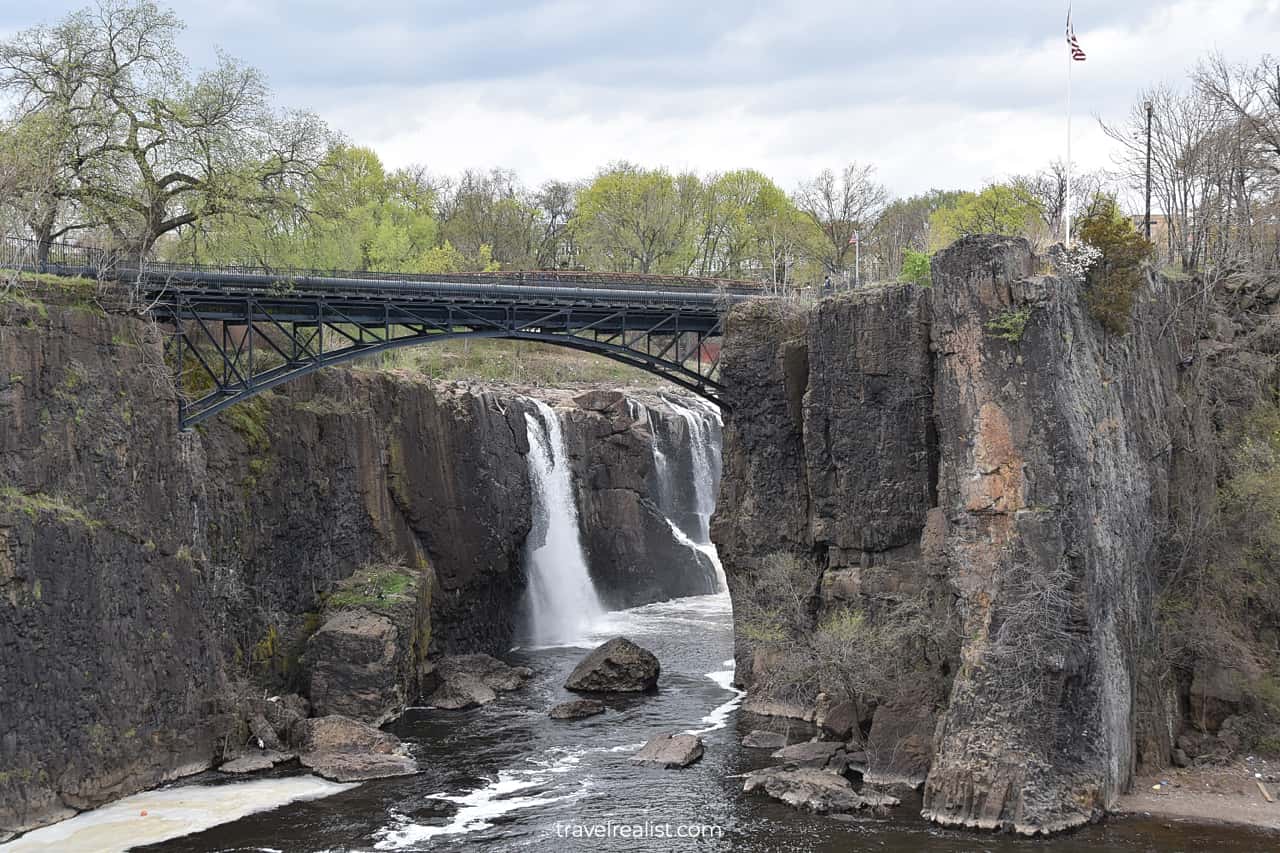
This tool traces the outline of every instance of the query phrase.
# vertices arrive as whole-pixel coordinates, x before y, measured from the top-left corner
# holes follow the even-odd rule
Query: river
[[[866,818],[850,823],[801,813],[758,794],[743,794],[737,774],[768,764],[767,752],[740,747],[740,737],[762,723],[737,710],[739,695],[730,688],[731,616],[727,594],[677,600],[609,614],[592,630],[591,642],[623,633],[656,652],[664,668],[657,694],[611,701],[609,713],[582,721],[560,723],[545,716],[548,707],[571,696],[560,686],[586,645],[516,649],[507,658],[536,670],[528,686],[485,707],[461,712],[410,710],[390,728],[412,747],[424,771],[417,776],[368,782],[322,799],[300,801],[231,821],[195,834],[136,849],[160,853],[215,853],[410,850],[455,851],[654,851],[673,850],[826,853],[854,851],[1129,851],[1254,851],[1274,846],[1275,838],[1242,830],[1124,818],[1043,841],[945,830],[923,823],[908,804],[889,819]],[[680,772],[642,769],[630,765],[627,755],[656,732],[702,731],[707,751],[702,761]],[[636,827],[649,838],[621,837]],[[699,838],[657,837],[682,832]],[[613,832],[612,840],[584,836]]]

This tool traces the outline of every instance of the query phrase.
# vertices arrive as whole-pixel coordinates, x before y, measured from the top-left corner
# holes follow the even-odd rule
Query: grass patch
[[[52,514],[61,522],[79,524],[93,531],[103,526],[102,522],[91,517],[81,509],[72,505],[62,498],[42,493],[26,494],[13,487],[1,487],[0,492],[0,504],[15,509],[27,515],[30,519],[35,520],[42,514]]]
[[[271,403],[267,396],[267,391],[228,407],[223,414],[232,428],[244,439],[251,452],[262,453],[270,449],[271,439],[267,424],[270,413]]]
[[[567,387],[578,385],[603,384],[655,387],[665,384],[652,375],[602,356],[537,342],[494,339],[450,340],[393,350],[357,362],[358,369],[407,371],[438,381],[467,381],[549,385]]]
[[[326,597],[325,602],[329,609],[364,607],[375,609],[383,608],[414,599],[421,577],[419,571],[396,565],[373,565],[363,567],[350,577],[341,582],[337,588]]]

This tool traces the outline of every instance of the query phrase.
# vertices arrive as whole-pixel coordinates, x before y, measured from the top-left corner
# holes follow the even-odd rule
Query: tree
[[[8,233],[30,232],[36,239],[37,247],[35,260],[42,264],[47,261],[49,249],[52,242],[85,225],[75,218],[70,201],[65,198],[66,180],[65,158],[60,154],[66,151],[65,125],[49,112],[37,112],[12,122],[0,129],[0,210],[6,220],[4,224]]]
[[[577,251],[570,223],[574,219],[577,188],[574,184],[561,181],[548,181],[534,194],[533,203],[537,213],[535,228],[535,264],[538,269],[553,269],[573,266],[576,260]]]
[[[72,201],[92,222],[106,226],[121,245],[140,259],[165,235],[218,214],[257,216],[294,204],[299,193],[312,178],[330,140],[325,126],[308,113],[277,114],[270,108],[267,88],[259,72],[221,54],[214,67],[190,79],[173,40],[182,26],[175,16],[148,1],[103,0],[96,8],[73,13],[55,26],[29,29],[0,44],[0,87],[14,99],[20,118],[50,114],[65,124],[66,148],[57,151],[67,176],[52,189],[55,201]]]
[[[982,234],[996,234],[1012,236],[1026,235],[1034,229],[1041,216],[1040,206],[1025,191],[1008,184],[991,184],[978,194],[966,193],[959,198],[954,206],[937,210],[931,218],[931,250],[941,248],[961,237]]]
[[[1035,244],[1041,247],[1062,240],[1063,219],[1066,213],[1067,185],[1066,163],[1060,159],[1053,161],[1045,168],[1036,173],[1028,175],[1016,175],[1009,179],[1009,183],[1018,194],[1034,202],[1039,211],[1040,219],[1044,227],[1029,235]],[[1071,204],[1074,220],[1087,214],[1092,201],[1106,190],[1107,182],[1103,173],[1094,171],[1075,174],[1071,178]]]
[[[1142,265],[1151,254],[1152,247],[1134,227],[1132,220],[1121,212],[1113,199],[1104,199],[1080,222],[1079,239],[1101,251],[1101,258],[1088,271],[1087,278],[1089,291],[1087,298],[1091,313],[1110,333],[1122,334],[1128,331],[1134,296],[1143,283]]]
[[[658,273],[686,273],[693,252],[690,228],[695,213],[696,193],[699,188],[696,177],[686,176],[677,179],[665,170],[645,170],[628,163],[618,163],[607,168],[578,193],[576,214],[573,225],[588,263],[596,267],[621,272]]]
[[[538,210],[512,170],[494,169],[488,172],[467,171],[441,200],[441,230],[443,237],[469,258],[478,260],[481,246],[489,246],[496,260],[508,267],[527,268],[535,264],[535,240],[537,233]]]
[[[885,187],[874,180],[874,166],[849,163],[838,175],[828,169],[801,185],[796,194],[796,204],[826,237],[821,260],[829,272],[841,272],[850,265],[854,252],[851,238],[855,230],[867,235],[878,219],[888,200],[888,193]]]
[[[1183,92],[1162,84],[1143,93],[1134,103],[1126,120],[1117,124],[1102,123],[1103,130],[1120,145],[1117,161],[1123,181],[1136,191],[1145,185],[1147,107],[1152,108],[1151,163],[1153,194],[1159,208],[1165,213],[1168,258],[1186,270],[1198,269],[1209,257],[1225,258],[1230,252],[1232,235],[1249,220],[1248,203],[1249,192],[1242,125],[1233,118],[1227,122],[1225,109],[1199,88]]]
[[[931,257],[926,253],[908,249],[905,253],[900,275],[901,280],[923,286],[929,286],[931,282]]]
[[[880,270],[890,279],[897,278],[904,268],[905,258],[910,251],[927,252],[931,245],[932,215],[938,210],[954,206],[964,194],[957,191],[942,191],[936,189],[924,194],[904,199],[896,199],[885,208],[878,220],[863,251],[872,255]]]

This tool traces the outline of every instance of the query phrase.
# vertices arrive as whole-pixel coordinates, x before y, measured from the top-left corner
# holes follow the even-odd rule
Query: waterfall
[[[525,413],[529,446],[528,465],[533,497],[533,525],[528,538],[526,561],[528,577],[527,604],[531,640],[538,645],[565,643],[583,639],[604,611],[591,581],[580,539],[579,522],[560,422],[557,414],[548,404],[532,400],[538,414]]]
[[[689,532],[691,538],[700,545],[710,544],[709,524],[715,505],[715,489],[719,476],[718,444],[710,429],[711,413],[706,409],[696,412],[669,397],[663,397],[664,401],[673,412],[685,421],[688,432],[695,490],[695,509],[699,522],[698,530]],[[717,454],[714,469],[712,456],[713,448]],[[718,425],[719,416],[717,411],[714,416]]]
[[[672,480],[672,467],[668,458],[661,448],[660,436],[649,409],[641,406],[653,437],[652,443],[658,503],[665,513],[675,539],[683,545],[703,555],[713,568],[718,589],[722,592],[728,588],[723,568],[709,534],[710,519],[715,507],[716,491],[721,471],[720,431],[722,423],[718,409],[699,400],[688,400],[697,410],[664,395],[663,400],[671,411],[685,423],[694,492],[693,516],[697,522],[691,530],[676,522],[677,517],[688,518],[688,513],[677,510],[677,489]]]

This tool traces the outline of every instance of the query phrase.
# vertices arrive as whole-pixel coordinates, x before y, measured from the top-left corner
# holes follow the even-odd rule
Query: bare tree
[[[569,226],[576,211],[576,194],[579,188],[572,183],[552,180],[545,183],[533,196],[538,215],[535,255],[536,266],[542,270],[574,265],[576,253],[573,231]]]
[[[61,123],[65,144],[54,150],[63,174],[52,190],[55,202],[72,201],[89,220],[104,224],[129,252],[140,259],[163,235],[221,213],[252,215],[290,202],[315,171],[331,141],[326,128],[315,116],[305,113],[277,114],[268,106],[268,91],[259,72],[222,55],[214,68],[189,79],[174,40],[182,26],[175,16],[149,1],[102,0],[96,8],[74,13],[55,26],[29,29],[0,44],[0,88],[13,97],[21,118],[51,114]],[[47,239],[51,230],[42,226],[39,237]]]
[[[838,175],[829,169],[799,187],[795,199],[797,207],[807,215],[825,236],[825,241],[822,262],[830,272],[839,272],[849,267],[854,251],[851,238],[856,230],[861,235],[869,234],[889,199],[887,188],[874,180],[874,166],[849,163]]]
[[[1040,216],[1047,233],[1048,243],[1061,239],[1067,196],[1067,172],[1065,162],[1058,158],[1035,174],[1013,176],[1008,182],[1035,202],[1040,211]],[[1108,188],[1108,181],[1104,172],[1094,171],[1074,174],[1071,181],[1071,208],[1078,215],[1084,215],[1090,210],[1096,199],[1105,194]]]

